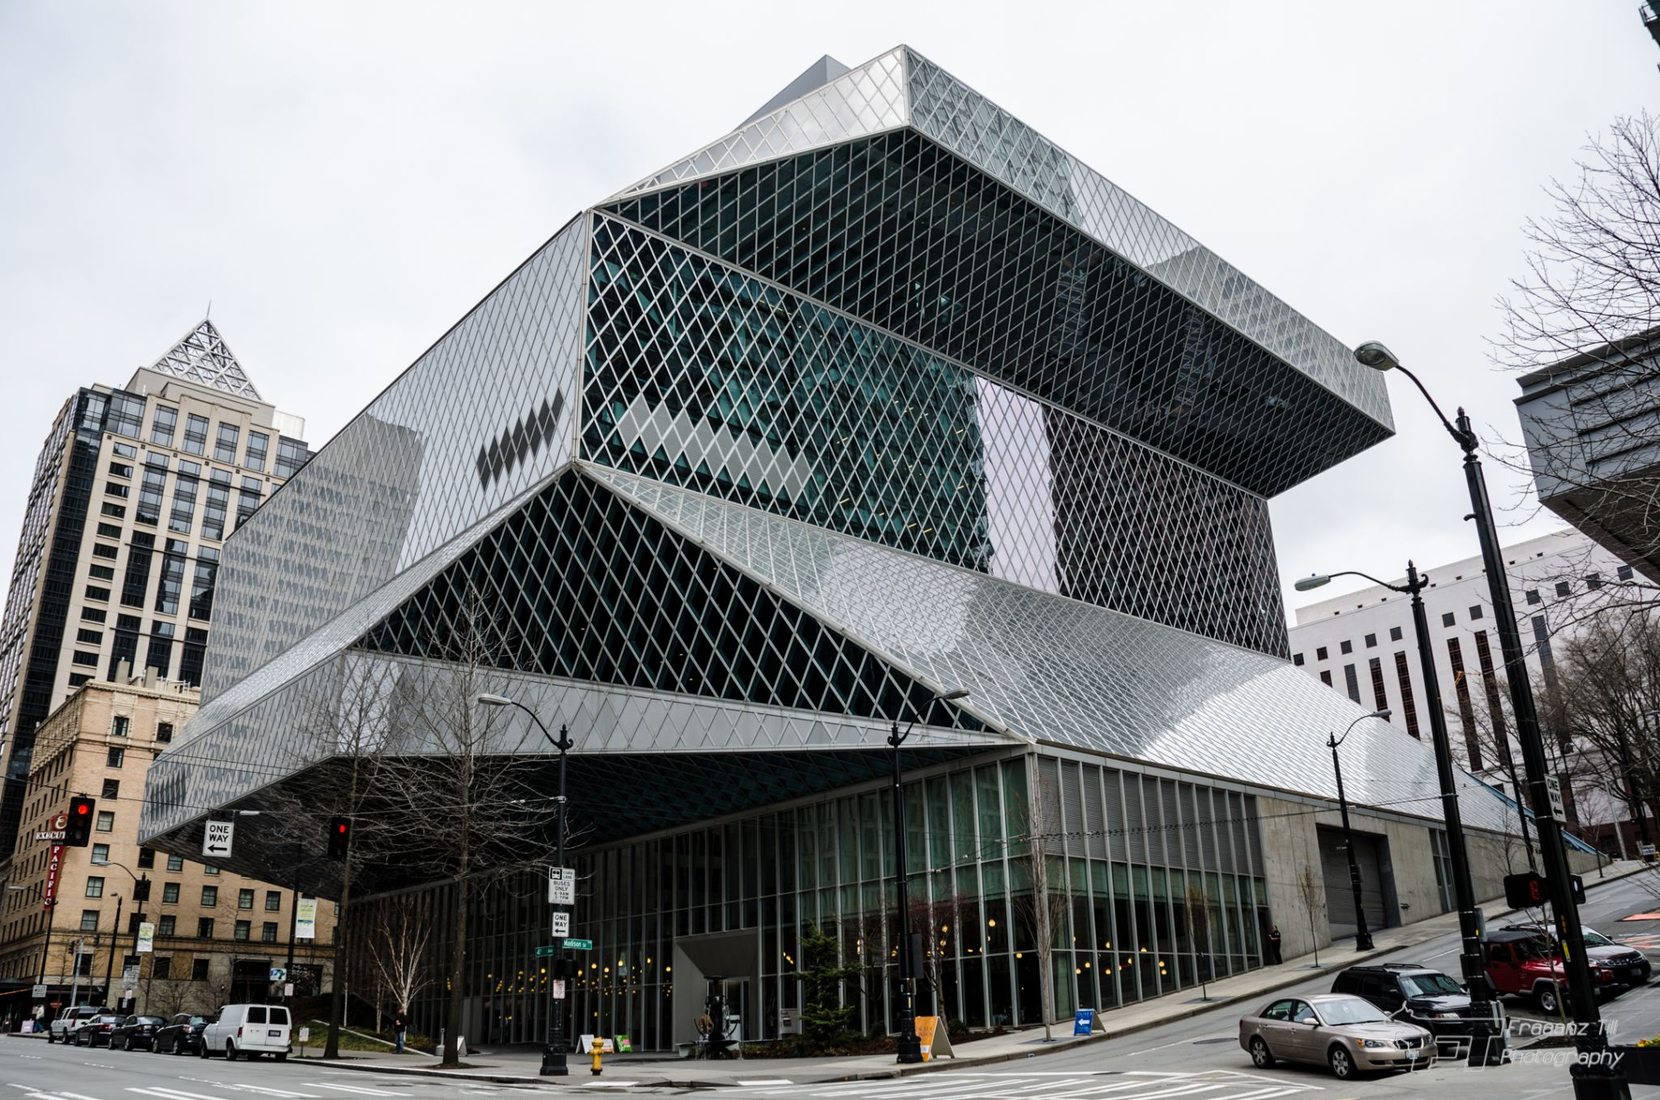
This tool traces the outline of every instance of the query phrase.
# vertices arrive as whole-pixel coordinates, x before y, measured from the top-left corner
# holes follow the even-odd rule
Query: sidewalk
[[[1053,1026],[1054,1041],[1044,1042],[1041,1029],[1027,1029],[960,1045],[957,1057],[911,1066],[896,1065],[892,1054],[815,1058],[762,1058],[719,1060],[685,1060],[661,1053],[606,1055],[601,1077],[591,1076],[588,1056],[569,1055],[570,1076],[562,1079],[540,1077],[541,1050],[530,1046],[478,1052],[467,1059],[467,1070],[438,1070],[438,1060],[428,1055],[353,1054],[329,1064],[343,1068],[521,1084],[536,1082],[583,1088],[639,1086],[706,1087],[876,1079],[1026,1059],[1130,1034],[1233,1005],[1254,1003],[1271,992],[1344,969],[1361,961],[1425,943],[1458,929],[1458,914],[1447,913],[1406,926],[1373,932],[1374,950],[1361,954],[1342,942],[1314,953],[1207,984],[1208,1000],[1189,990],[1097,1013],[1093,1035],[1073,1038],[1070,1019]],[[1588,891],[1643,869],[1637,860],[1608,864],[1601,879],[1587,878]],[[1495,924],[1511,912],[1500,897],[1485,904],[1489,924]]]

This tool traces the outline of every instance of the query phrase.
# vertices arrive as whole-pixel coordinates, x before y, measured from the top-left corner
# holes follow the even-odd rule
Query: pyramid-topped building
[[[1445,909],[1434,760],[1423,745],[1288,666],[1267,499],[1391,434],[1384,387],[1336,339],[1064,151],[914,51],[902,46],[855,68],[824,57],[734,132],[576,216],[452,328],[318,454],[224,548],[202,709],[181,744],[152,769],[143,833],[177,851],[198,844],[209,808],[257,808],[343,765],[318,701],[352,707],[401,758],[442,751],[411,710],[453,671],[461,637],[480,681],[572,734],[571,805],[585,838],[574,929],[629,978],[578,977],[570,992],[578,1017],[658,1050],[688,1038],[708,974],[723,973],[759,1036],[777,1036],[799,995],[791,961],[803,925],[832,928],[867,966],[894,966],[887,736],[905,722],[913,906],[971,908],[926,953],[940,1013],[975,1024],[1043,1017],[1026,925],[1038,851],[1078,916],[1053,1013],[1153,997],[1192,984],[1200,964],[1228,973],[1261,964],[1260,924],[1296,910],[1295,869],[1323,859],[1324,811],[1337,795],[1321,739],[1351,724],[1344,775],[1371,852],[1373,927]],[[544,1033],[548,979],[524,968],[543,927],[505,918],[467,948],[479,1042],[529,1041]],[[255,817],[240,829],[235,865],[281,862],[326,892],[329,868]],[[553,761],[525,714],[492,715],[492,757]],[[370,891],[439,890],[406,860],[362,867]],[[1466,777],[1466,822],[1504,828],[1505,803]],[[1213,905],[1203,945],[1176,931],[1189,888]],[[418,1026],[437,1027],[437,999],[414,1006]],[[861,1026],[884,1026],[890,1005],[876,999]]]

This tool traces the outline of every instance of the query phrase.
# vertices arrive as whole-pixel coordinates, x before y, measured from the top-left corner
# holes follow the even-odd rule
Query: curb
[[[1176,1010],[1156,1019],[1150,1019],[1080,1038],[1067,1036],[1030,1051],[1018,1050],[966,1060],[932,1061],[912,1066],[895,1066],[890,1069],[858,1071],[837,1075],[815,1076],[810,1080],[794,1080],[795,1084],[831,1083],[889,1079],[982,1065],[994,1065],[1053,1054],[1135,1034],[1257,998],[1311,979],[1336,972],[1361,961],[1409,949],[1420,944],[1409,943],[1379,947],[1370,952],[1346,954],[1342,961],[1302,968],[1269,985]],[[501,1084],[555,1083],[538,1075],[494,1075],[412,1067],[392,1067],[316,1059],[320,1063],[339,1068],[404,1075],[482,1081]],[[678,1080],[667,1078],[640,1081],[641,1086],[713,1089],[737,1086],[732,1081]],[[1641,873],[1647,867],[1642,865],[1586,883],[1587,890]],[[1498,920],[1519,911],[1505,908],[1492,914],[1488,920]],[[1427,942],[1445,932],[1438,931],[1418,942]]]

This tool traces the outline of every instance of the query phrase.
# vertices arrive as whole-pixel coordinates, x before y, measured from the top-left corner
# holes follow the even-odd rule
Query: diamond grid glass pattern
[[[1278,659],[819,529],[614,471],[596,470],[595,475],[694,541],[729,560],[901,667],[916,669],[931,682],[961,685],[972,693],[964,706],[996,728],[1021,736],[1336,799],[1333,777],[1315,731],[1343,728],[1365,712]],[[1359,724],[1345,743],[1346,758],[1355,760],[1348,793],[1357,802],[1424,816],[1436,813],[1435,763],[1430,748],[1379,719]],[[1468,820],[1485,828],[1503,828],[1503,806],[1485,786],[1465,776],[1461,796]],[[1309,745],[1288,743],[1287,729],[1305,731]]]
[[[1273,495],[1387,436],[1388,427],[1022,195],[913,131],[895,131],[616,202],[609,209],[624,218],[703,250],[1194,464],[1262,495]]]
[[[584,457],[854,535],[1279,654],[1287,649],[1265,501],[1135,442],[995,384],[936,354],[612,218],[595,218],[582,444]],[[1168,502],[1157,517],[1144,516],[1147,498]],[[1165,577],[1167,584],[1149,587],[1148,573]]]
[[[218,579],[215,634],[204,675],[203,700],[209,701],[464,529],[525,495],[570,458],[579,361],[587,222],[579,217],[553,238],[456,325],[275,494],[227,541]]]
[[[229,393],[261,400],[260,395],[211,321],[205,319],[150,367],[150,370],[179,377]]]

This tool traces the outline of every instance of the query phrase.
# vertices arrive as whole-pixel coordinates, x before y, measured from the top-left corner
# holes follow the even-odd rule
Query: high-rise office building
[[[37,459],[0,631],[0,750],[4,753],[5,785],[0,800],[0,852],[12,852],[37,727],[78,686],[94,679],[113,679],[121,665],[192,685],[200,683],[223,541],[309,458],[302,421],[265,402],[211,321],[203,320],[154,363],[136,371],[124,386],[94,385],[77,390],[60,409]]]
[[[490,768],[531,760],[525,790],[554,789],[548,745],[518,710],[482,716],[453,684],[463,646],[478,689],[508,696],[572,737],[569,802],[582,836],[573,934],[593,941],[567,991],[580,1028],[661,1050],[688,1039],[717,974],[751,1038],[777,1036],[800,1016],[799,947],[805,928],[828,930],[869,976],[856,1029],[893,1027],[900,920],[917,926],[929,994],[949,1019],[1016,1025],[1158,995],[1261,964],[1260,928],[1277,919],[1291,955],[1355,922],[1347,871],[1326,876],[1317,934],[1297,882],[1339,841],[1328,733],[1348,729],[1344,781],[1357,810],[1372,927],[1443,911],[1450,896],[1434,764],[1428,748],[1290,665],[1266,500],[1390,434],[1384,381],[1330,336],[1166,221],[918,53],[902,46],[854,69],[822,60],[733,133],[576,216],[398,378],[229,542],[200,714],[150,772],[144,842],[180,852],[199,844],[209,807],[256,808],[345,770],[338,722],[364,727],[403,763],[443,755],[454,727],[484,728]],[[530,877],[476,892],[461,983],[469,1042],[523,1042],[546,1034],[550,975],[534,958],[548,928]],[[308,859],[265,813],[240,826],[232,869],[292,866],[302,888],[328,893],[329,860]],[[455,898],[435,858],[390,857],[365,864],[354,896]],[[446,817],[445,800],[387,798],[375,822],[411,838]],[[889,737],[916,719],[901,753],[910,806],[901,835],[889,807]],[[1497,795],[1465,778],[1466,821],[1478,830],[1503,824]],[[908,904],[893,900],[897,837],[908,837]],[[413,1006],[418,1025],[437,1030],[442,985]],[[551,852],[550,836],[513,833],[516,856]]]

